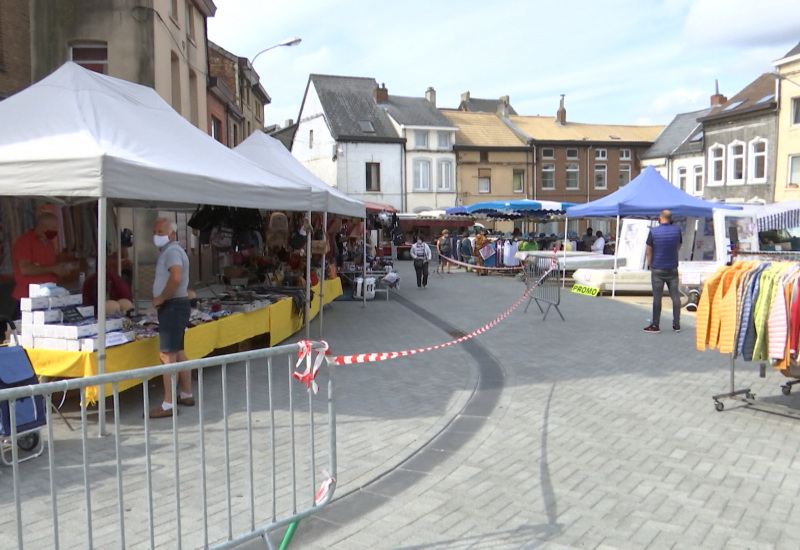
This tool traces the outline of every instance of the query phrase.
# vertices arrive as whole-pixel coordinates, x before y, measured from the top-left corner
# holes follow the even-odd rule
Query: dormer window
[[[365,120],[359,120],[358,123],[362,132],[369,133],[375,133],[375,129],[373,124],[371,121]]]

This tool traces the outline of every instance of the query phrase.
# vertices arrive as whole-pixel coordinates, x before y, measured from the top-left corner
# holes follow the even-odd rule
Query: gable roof
[[[297,129],[297,123],[293,123],[277,130],[268,135],[274,138],[281,142],[287,150],[291,151],[294,137]]]
[[[471,112],[497,113],[498,108],[501,103],[501,99],[482,99],[469,97],[468,99],[462,100],[457,110]],[[518,114],[509,103],[508,108],[509,114],[516,115]]]
[[[479,147],[522,148],[526,147],[526,141],[505,124],[501,118],[492,113],[472,112],[443,109],[439,112],[457,128],[455,142],[455,146]]]
[[[797,42],[799,43],[787,53],[783,58],[787,58],[792,57],[796,55],[800,55],[800,42]]]
[[[664,127],[660,126],[644,126],[610,125],[575,123],[557,124],[555,117],[531,116],[509,116],[508,120],[520,131],[529,136],[535,141],[552,142],[595,142],[628,143],[634,142],[649,143],[655,140]]]
[[[389,101],[380,105],[397,123],[406,126],[453,127],[453,124],[446,118],[425,98],[418,98],[389,95]]]
[[[770,73],[764,73],[725,103],[716,107],[711,113],[699,119],[703,122],[720,120],[734,116],[765,110],[775,110],[777,106],[775,99],[775,81]]]
[[[700,110],[676,115],[674,119],[670,122],[658,136],[652,146],[640,156],[645,159],[668,157],[676,153],[679,148],[685,143],[689,143],[690,138],[696,134],[702,127],[702,123],[698,122],[698,118],[705,116],[713,110],[715,106]],[[702,150],[702,141],[698,149]],[[680,152],[691,152],[688,150],[684,150]]]
[[[309,85],[313,83],[333,137],[336,141],[362,141],[403,143],[404,139],[398,136],[385,110],[377,104],[373,96],[373,90],[379,86],[374,78],[350,77],[313,74],[309,76]],[[361,122],[368,123],[362,128]]]

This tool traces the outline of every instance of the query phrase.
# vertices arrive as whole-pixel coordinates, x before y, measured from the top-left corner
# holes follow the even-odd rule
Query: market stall
[[[115,206],[171,210],[202,204],[306,212],[313,208],[314,190],[309,186],[265,171],[203,133],[173,110],[153,89],[88,71],[73,63],[67,63],[46,78],[0,103],[0,196],[35,197],[66,205],[94,202],[97,208],[97,271],[102,274],[106,269],[105,243],[108,239],[107,223],[109,208]],[[97,338],[97,372],[105,372],[107,360],[105,338]],[[105,302],[99,299],[97,317],[97,334],[107,334]],[[106,295],[106,278],[98,277],[97,296]]]

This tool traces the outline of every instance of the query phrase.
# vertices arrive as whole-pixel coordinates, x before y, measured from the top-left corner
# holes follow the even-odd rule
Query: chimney
[[[470,92],[468,91],[466,92],[461,94],[461,102],[468,102],[470,98]]]
[[[721,94],[719,92],[718,80],[715,78],[715,94],[710,97],[710,105],[713,106],[721,105],[727,102],[728,98]]]
[[[374,89],[373,93],[375,101],[379,104],[383,103],[387,103],[389,101],[388,94],[388,90],[383,82],[380,87]]]
[[[499,99],[499,101],[503,103],[507,106],[510,104],[510,96],[506,95],[505,96],[501,96]]]
[[[557,110],[556,122],[561,125],[566,125],[566,111],[564,103],[565,94],[561,94],[560,105],[558,111]]]
[[[426,91],[425,93],[425,97],[428,102],[434,107],[436,107],[436,92],[434,88],[433,87],[429,87]]]
[[[502,101],[498,101],[496,114],[497,113],[499,116],[504,117],[508,117],[509,115],[509,107],[508,103],[505,102],[501,100]]]
[[[286,119],[285,122],[284,127],[286,127],[290,126],[294,123],[293,119]]]

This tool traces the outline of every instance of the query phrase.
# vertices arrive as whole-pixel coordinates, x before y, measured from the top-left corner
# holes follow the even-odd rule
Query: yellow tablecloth
[[[187,330],[185,338],[185,351],[189,359],[196,359],[207,356],[214,350],[235,344],[261,334],[270,333],[270,346],[276,345],[301,329],[303,312],[293,312],[293,300],[283,299],[267,307],[248,313],[237,313],[210,323],[200,325]],[[70,352],[35,349],[26,349],[36,374],[56,378],[73,378],[90,376],[98,373],[96,352]],[[110,373],[137,369],[160,364],[158,347],[160,339],[154,337],[106,349],[105,372]],[[338,278],[324,281],[325,287],[324,300],[326,304],[342,294],[341,282]],[[312,288],[314,295],[311,305],[311,319],[319,313],[319,285]],[[120,383],[120,391],[138,385],[139,381],[132,380]],[[88,400],[93,403],[97,397],[97,388],[88,388],[87,395]],[[110,395],[112,387],[106,386],[106,395]]]

